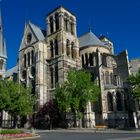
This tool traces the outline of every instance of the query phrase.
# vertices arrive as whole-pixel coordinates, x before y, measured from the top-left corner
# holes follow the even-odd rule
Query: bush
[[[24,131],[17,129],[4,129],[2,130],[1,130],[0,134],[19,134],[24,133]]]

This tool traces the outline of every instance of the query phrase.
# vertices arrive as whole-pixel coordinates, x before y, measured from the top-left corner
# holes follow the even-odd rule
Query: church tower
[[[2,22],[2,17],[0,12],[0,79],[4,79],[5,78],[6,68],[6,61],[7,57],[6,50],[6,45],[5,41],[3,37],[3,33]]]
[[[76,19],[75,15],[74,15],[67,10],[61,6],[60,6],[48,14],[46,19],[47,25],[47,34],[46,39],[48,46],[48,52],[47,61],[49,65],[49,69],[48,72],[50,76],[48,79],[50,79],[49,82],[49,86],[51,93],[54,90],[57,83],[60,85],[65,81],[67,77],[67,73],[70,68],[79,69],[80,67],[79,47],[79,42],[77,37],[76,28]],[[54,95],[52,94],[50,93],[50,95]]]

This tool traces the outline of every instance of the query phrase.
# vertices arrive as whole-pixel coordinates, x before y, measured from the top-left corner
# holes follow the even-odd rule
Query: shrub
[[[17,129],[2,129],[0,133],[1,134],[19,134],[24,133],[24,131]]]

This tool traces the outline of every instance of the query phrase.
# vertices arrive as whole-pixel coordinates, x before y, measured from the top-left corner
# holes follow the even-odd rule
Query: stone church
[[[127,82],[127,79],[130,74],[129,65],[128,55],[127,50],[122,52],[117,55],[114,54],[114,49],[113,44],[110,39],[102,35],[98,38],[92,31],[90,31],[79,37],[77,37],[76,26],[76,16],[63,7],[61,6],[48,13],[46,20],[46,24],[47,28],[45,30],[30,22],[25,25],[23,38],[22,39],[18,54],[18,63],[16,67],[7,71],[7,78],[16,73],[19,83],[32,87],[32,91],[37,97],[36,103],[35,112],[39,111],[39,110],[45,103],[54,98],[54,93],[56,82],[60,85],[67,79],[67,73],[70,68],[78,69],[84,69],[90,72],[92,76],[92,80],[96,82],[100,87],[101,91],[100,96],[100,100],[98,104],[94,106],[94,103],[89,103],[87,107],[85,114],[86,117],[85,124],[86,127],[95,127],[95,125],[108,125],[108,127],[123,127],[134,126],[136,120],[134,118],[133,111],[134,113],[133,107],[131,104],[131,99],[130,88]],[[6,73],[3,69],[5,65],[6,58],[5,47],[3,47],[4,43],[0,43],[0,49],[3,48],[3,54],[0,53],[0,64],[4,64],[0,67],[1,69],[0,73]],[[0,32],[0,39],[2,39],[1,35],[2,29],[1,27]]]

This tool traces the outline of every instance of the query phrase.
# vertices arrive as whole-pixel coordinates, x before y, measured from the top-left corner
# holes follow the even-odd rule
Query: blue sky
[[[2,0],[1,4],[2,10],[2,18],[3,22],[4,36],[6,40],[8,57],[7,62],[7,69],[11,68],[12,66],[16,65],[18,54],[18,52],[23,34],[25,21],[30,21],[45,29],[46,29],[46,15],[55,8],[60,5],[62,5],[67,9],[76,15],[77,19],[77,32],[79,36],[89,31],[89,26],[91,26],[94,33],[98,36],[101,34],[107,35],[111,39],[114,44],[115,52],[117,54],[123,50],[128,49],[129,59],[140,57],[140,1],[138,0]]]

